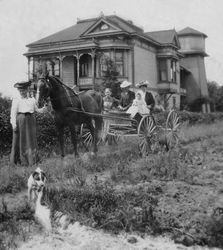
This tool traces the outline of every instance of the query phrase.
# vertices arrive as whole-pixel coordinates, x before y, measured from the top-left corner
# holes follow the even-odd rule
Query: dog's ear
[[[41,178],[43,182],[45,178],[46,181],[46,174],[43,172],[41,172],[42,177]]]
[[[34,180],[39,180],[39,173],[35,171],[32,175]]]

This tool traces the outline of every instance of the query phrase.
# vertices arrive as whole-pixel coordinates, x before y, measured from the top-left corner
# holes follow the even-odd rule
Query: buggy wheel
[[[166,122],[166,137],[168,148],[173,148],[178,145],[179,140],[178,133],[179,125],[180,127],[179,117],[176,111],[175,110],[171,110],[168,115]]]
[[[93,137],[89,129],[84,126],[84,124],[81,124],[80,131],[80,137],[83,145],[88,152],[93,143]]]
[[[141,120],[138,126],[139,145],[139,149],[142,156],[145,156],[152,151],[152,146],[155,141],[155,134],[154,134],[156,127],[155,121],[153,117],[151,116],[144,116]]]
[[[89,129],[83,124],[81,124],[80,131],[80,135],[81,141],[84,147],[88,152],[89,150],[92,146],[93,142],[93,137]],[[97,144],[98,145],[102,143],[102,138],[99,138]]]

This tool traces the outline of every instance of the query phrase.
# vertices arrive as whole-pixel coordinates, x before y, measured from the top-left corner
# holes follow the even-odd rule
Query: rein
[[[128,118],[122,117],[117,117],[116,115],[116,117],[113,115],[106,114],[92,113],[84,111],[79,110],[71,107],[67,107],[69,108],[66,108],[66,110],[75,112],[84,114],[94,117],[100,117],[109,119],[113,119],[129,121],[135,121],[135,119]]]

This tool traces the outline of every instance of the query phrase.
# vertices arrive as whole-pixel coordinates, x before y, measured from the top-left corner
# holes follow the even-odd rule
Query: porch
[[[60,78],[63,82],[65,84],[72,88],[76,87],[82,90],[86,89],[93,88],[99,83],[103,81],[104,72],[107,68],[106,59],[110,58],[115,61],[118,67],[119,74],[118,78],[123,79],[128,79],[128,72],[127,68],[128,60],[125,60],[129,57],[127,55],[128,51],[118,50],[97,51],[93,50],[85,51],[77,51],[75,54],[70,52],[65,54],[60,55],[56,54],[52,55],[46,55],[39,57],[28,57],[28,70],[29,78],[31,79],[33,74],[39,71],[47,72],[51,75],[54,75]]]

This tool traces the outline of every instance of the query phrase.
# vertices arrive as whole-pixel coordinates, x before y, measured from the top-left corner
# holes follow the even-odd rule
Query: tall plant
[[[113,96],[116,98],[120,98],[120,94],[121,92],[120,87],[120,83],[118,80],[119,72],[116,65],[115,61],[108,57],[104,57],[103,60],[103,65],[104,69],[102,70],[103,76],[103,86],[106,88],[110,88],[112,92],[112,96]]]

